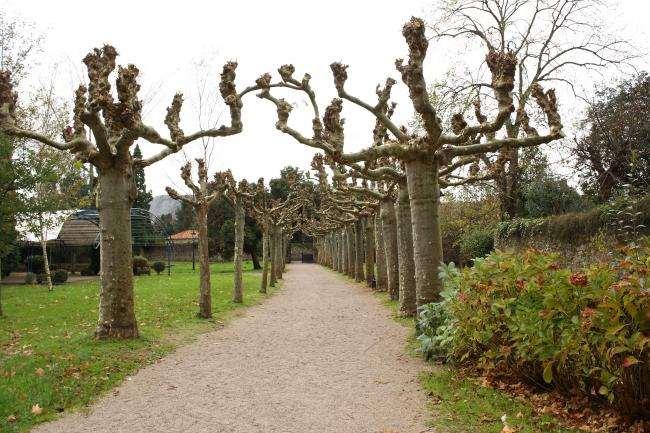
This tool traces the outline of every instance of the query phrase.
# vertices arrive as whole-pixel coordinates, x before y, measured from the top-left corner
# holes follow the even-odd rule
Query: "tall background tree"
[[[17,192],[25,183],[24,172],[25,165],[20,156],[15,154],[16,140],[0,132],[0,279],[14,269],[18,258],[15,252],[17,233],[15,228],[16,220],[16,213],[19,209],[20,201]],[[0,70],[8,71],[13,75],[15,84],[18,87],[29,71],[34,59],[34,55],[38,52],[41,39],[31,24],[7,15],[4,11],[0,11]]]
[[[585,80],[593,73],[601,73],[609,68],[627,68],[637,55],[625,39],[613,34],[613,30],[606,25],[607,6],[612,6],[610,2],[599,0],[441,0],[436,3],[436,14],[432,19],[433,40],[465,39],[464,53],[478,47],[493,52],[511,52],[517,60],[517,84],[512,93],[516,114],[506,120],[505,130],[509,138],[515,138],[524,132],[522,114],[526,108],[533,115],[539,113],[534,106],[533,90],[537,84],[550,84],[567,93],[580,93],[575,77],[578,73]],[[467,62],[469,56],[461,54],[458,68],[432,87],[432,99],[441,109],[441,116],[449,117],[456,112],[471,109],[471,102],[480,96],[486,105],[493,95],[487,67]],[[505,146],[494,158],[500,168],[494,180],[501,207],[501,217],[505,219],[523,215],[521,153],[519,149]]]
[[[147,190],[145,174],[143,167],[137,167],[134,171],[134,180],[137,192],[137,196],[133,203],[133,207],[149,210],[150,204],[153,197],[151,191]],[[132,156],[135,160],[142,159],[142,153],[139,145],[136,143]]]
[[[86,182],[85,173],[81,163],[75,159],[73,155],[59,151],[39,142],[30,140],[21,140],[21,146],[15,151],[23,157],[25,164],[25,174],[30,181],[21,188],[22,205],[18,214],[19,223],[38,239],[41,246],[43,261],[43,269],[49,290],[53,289],[47,246],[48,237],[52,230],[60,226],[71,212],[83,206],[86,200],[82,195]],[[67,106],[55,98],[52,84],[35,90],[29,104],[21,115],[25,122],[26,127],[52,139],[59,135],[67,123]]]
[[[602,88],[597,91],[593,101],[589,105],[585,117],[581,123],[581,130],[585,132],[576,138],[576,151],[577,161],[576,168],[582,175],[581,189],[601,202],[606,202],[624,185],[629,185],[634,191],[646,193],[650,190],[650,76],[646,73],[642,73],[636,77],[622,81],[616,86]]]

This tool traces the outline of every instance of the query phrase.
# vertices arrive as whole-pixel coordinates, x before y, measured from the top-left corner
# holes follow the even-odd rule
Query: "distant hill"
[[[153,214],[159,217],[166,214],[170,214],[174,215],[180,207],[180,202],[173,199],[167,195],[159,195],[154,197],[150,203],[150,207],[149,211]]]

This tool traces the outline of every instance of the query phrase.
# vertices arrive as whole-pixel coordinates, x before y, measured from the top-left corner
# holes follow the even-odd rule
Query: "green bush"
[[[157,261],[152,264],[152,267],[154,270],[158,275],[166,269],[166,265],[164,262],[160,261]]]
[[[558,243],[574,244],[582,239],[590,239],[601,231],[616,232],[619,227],[630,225],[629,221],[620,222],[619,214],[623,209],[637,216],[634,223],[639,226],[639,235],[650,234],[650,194],[637,200],[616,202],[596,207],[583,212],[573,212],[554,216],[539,218],[520,218],[499,222],[496,231],[497,245],[504,245],[514,241],[518,241],[533,238],[542,238],[551,240]]]
[[[132,260],[133,266],[133,275],[150,275],[150,267],[148,259],[142,256],[134,256]]]
[[[523,205],[526,216],[532,218],[563,214],[569,212],[580,212],[586,209],[588,205],[587,201],[573,188],[567,184],[566,180],[551,177],[546,179],[536,180],[524,185],[522,193],[523,197]]]
[[[30,285],[35,283],[37,277],[35,273],[31,272],[27,272],[25,276],[25,283]]]
[[[648,291],[648,279],[650,263],[650,245],[625,248],[611,263],[601,263],[576,272],[558,267],[559,256],[530,250],[523,254],[496,252],[483,259],[477,259],[474,266],[459,272],[442,272],[446,293],[442,301],[421,310],[418,325],[422,350],[426,356],[442,356],[451,362],[478,366],[490,374],[507,374],[529,382],[554,388],[563,392],[602,396],[618,406],[623,413],[637,417],[650,412],[650,349],[650,297]]]
[[[484,257],[494,250],[494,236],[493,231],[485,228],[474,228],[462,234],[458,242],[461,256],[463,263],[467,263],[476,258]]]
[[[52,283],[56,285],[65,283],[68,279],[69,274],[67,270],[62,269],[58,269],[58,270],[53,271],[51,276],[52,278]]]

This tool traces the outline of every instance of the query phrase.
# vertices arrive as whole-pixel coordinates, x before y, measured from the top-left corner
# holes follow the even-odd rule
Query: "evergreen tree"
[[[134,170],[134,178],[138,194],[136,199],[133,204],[133,207],[148,210],[153,197],[151,192],[146,190],[146,182],[145,175],[143,167],[140,166]],[[138,145],[136,144],[132,155],[134,159],[138,159],[142,158],[142,153]]]

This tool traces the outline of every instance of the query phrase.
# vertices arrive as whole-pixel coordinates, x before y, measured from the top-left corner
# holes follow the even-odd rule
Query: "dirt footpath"
[[[35,432],[80,432],[133,433],[137,432],[186,433],[196,432],[263,433],[425,433],[425,398],[419,387],[418,372],[425,367],[422,362],[405,354],[404,348],[408,330],[395,322],[369,291],[318,265],[291,264],[285,276],[282,291],[261,305],[249,309],[223,329],[203,335],[197,342],[181,348],[156,364],[142,370],[92,407],[89,414],[75,413],[35,428]]]

